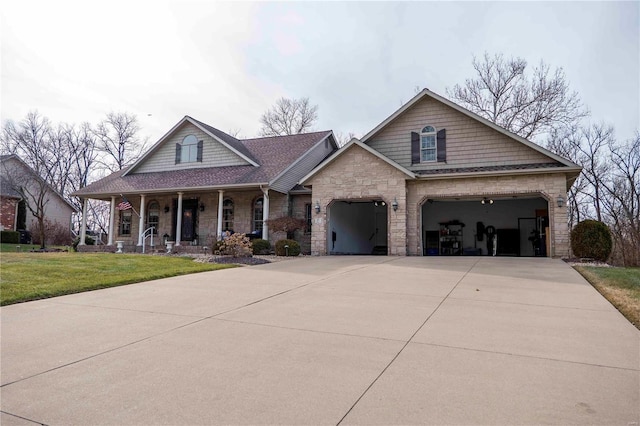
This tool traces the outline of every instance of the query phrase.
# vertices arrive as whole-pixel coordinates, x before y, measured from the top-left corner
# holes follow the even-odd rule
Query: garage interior
[[[360,200],[356,201],[345,200],[333,201],[328,209],[329,225],[327,229],[327,246],[331,255],[388,255],[388,206],[385,201],[378,199],[364,201]]]
[[[515,197],[499,198],[485,197],[469,199],[427,199],[422,206],[422,241],[423,255],[436,256],[436,255],[515,256],[544,257],[549,253],[549,225],[547,200],[541,197]]]

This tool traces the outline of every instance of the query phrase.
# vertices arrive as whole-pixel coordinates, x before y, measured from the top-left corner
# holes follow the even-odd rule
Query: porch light
[[[205,208],[204,202],[203,204],[202,202],[199,204],[199,208],[200,212],[204,212]]]
[[[397,199],[395,196],[394,199],[391,205],[393,210],[396,211],[397,211],[399,205],[398,204]]]
[[[316,213],[319,214],[321,210],[321,207],[318,201],[316,201],[316,203],[314,207]]]
[[[164,208],[164,212],[167,213],[171,210],[170,209],[168,205],[165,205]]]
[[[556,201],[557,201],[557,205],[560,209],[561,208],[565,205],[565,201],[564,197],[560,194],[557,198]]]
[[[490,205],[494,203],[495,202],[491,199],[487,199],[489,198],[486,198],[486,197],[481,200],[481,204],[488,204]]]

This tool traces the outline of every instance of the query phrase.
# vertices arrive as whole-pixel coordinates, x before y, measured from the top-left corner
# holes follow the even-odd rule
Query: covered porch
[[[109,202],[108,237],[107,245],[100,248],[86,245],[85,237],[87,212],[87,198],[83,199],[83,218],[81,224],[79,251],[116,251],[116,242],[121,241],[125,252],[145,252],[166,251],[168,245],[174,246],[173,252],[186,252],[203,253],[203,247],[212,247],[219,240],[229,233],[244,233],[253,238],[262,238],[274,243],[279,239],[287,237],[283,233],[270,231],[267,221],[273,218],[295,214],[299,217],[304,213],[305,203],[310,203],[310,195],[300,195],[292,196],[261,186],[253,186],[218,188],[197,191],[155,192],[114,194],[102,197],[90,197]]]

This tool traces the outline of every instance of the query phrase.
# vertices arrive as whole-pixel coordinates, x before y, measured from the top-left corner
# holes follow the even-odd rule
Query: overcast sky
[[[279,97],[308,97],[319,106],[319,120],[314,129],[364,135],[414,95],[416,85],[446,96],[446,89],[473,76],[472,57],[486,52],[524,57],[532,66],[543,60],[553,67],[563,67],[571,86],[592,112],[590,121],[612,123],[619,139],[630,139],[640,127],[640,2],[470,2],[374,3],[355,2],[285,3],[240,3],[157,1],[91,2],[6,0],[1,8],[1,118],[19,120],[34,108],[55,122],[96,122],[110,111],[124,111],[138,115],[144,135],[154,142],[186,114],[227,132],[238,128],[244,138],[257,135],[260,115]]]

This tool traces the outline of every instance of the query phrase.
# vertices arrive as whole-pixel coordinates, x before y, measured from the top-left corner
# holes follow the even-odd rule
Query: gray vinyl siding
[[[555,163],[555,160],[477,121],[434,99],[425,98],[406,111],[374,137],[367,142],[369,146],[401,165],[411,170],[417,170],[470,167],[541,163]],[[411,166],[411,132],[419,132],[426,125],[434,126],[437,130],[446,129],[446,163],[427,163]]]
[[[292,189],[299,181],[319,164],[324,159],[336,149],[327,137],[322,143],[318,144],[310,150],[290,169],[272,184],[271,187],[275,190],[285,193]]]
[[[153,152],[154,153],[135,169],[134,173],[143,173],[195,168],[231,166],[238,165],[247,165],[249,163],[222,144],[195,126],[190,123],[184,123],[175,133]],[[203,155],[202,162],[196,162],[175,164],[176,143],[180,143],[184,138],[191,134],[195,135],[198,140],[203,140]]]

